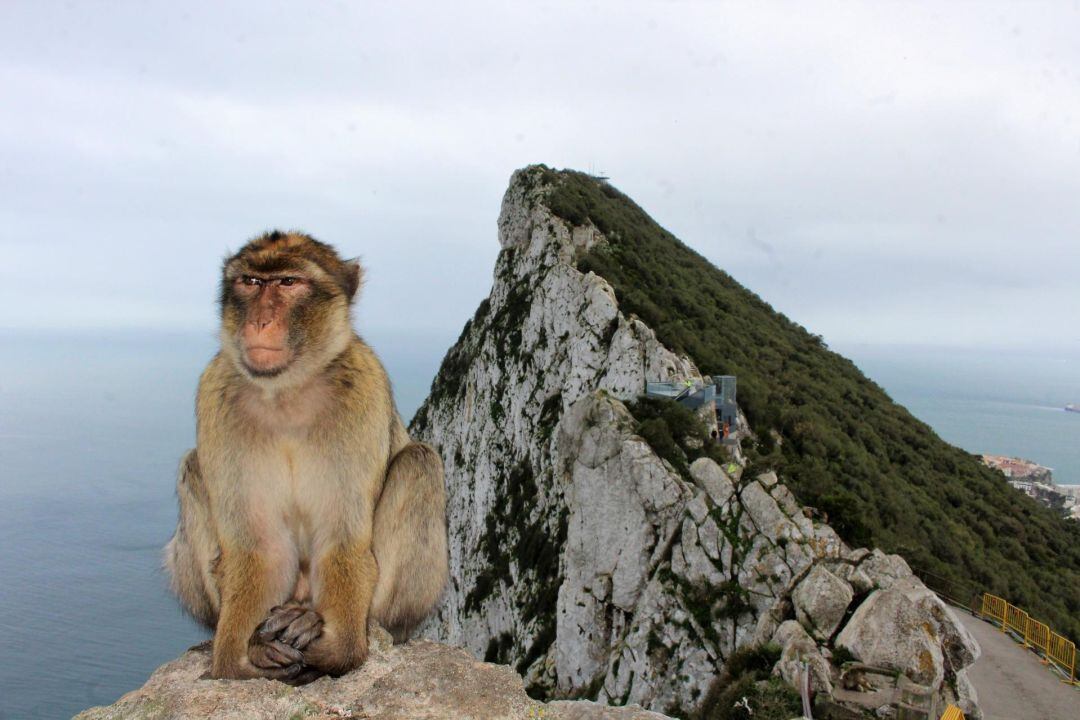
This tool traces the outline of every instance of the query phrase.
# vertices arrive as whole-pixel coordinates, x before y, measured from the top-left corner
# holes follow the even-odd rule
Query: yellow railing
[[[1007,609],[1005,623],[1005,629],[1017,632],[1021,638],[1025,638],[1027,630],[1028,623],[1030,619],[1027,612],[1015,606],[1008,604]]]
[[[1035,648],[1040,652],[1045,655],[1049,653],[1050,638],[1053,633],[1047,625],[1033,619],[1029,619],[1025,640],[1027,646]]]
[[[964,713],[957,707],[953,705],[949,705],[939,720],[965,720]]]
[[[998,597],[988,594],[984,594],[983,597],[981,615],[993,619],[1004,628],[1006,622],[1008,603],[1004,600]]]
[[[1054,664],[1070,684],[1078,684],[1076,676],[1076,647],[1073,642],[1054,632],[1045,624],[1031,618],[1026,611],[1010,604],[1002,598],[984,593],[982,601],[981,615],[996,622],[1004,633],[1011,630],[1017,633],[1025,647],[1033,648],[1042,656],[1044,664]]]
[[[1076,669],[1075,665],[1076,661],[1076,648],[1074,643],[1055,633],[1051,633],[1049,645],[1046,655],[1049,660],[1058,664],[1065,672],[1069,674],[1069,681],[1076,684]]]

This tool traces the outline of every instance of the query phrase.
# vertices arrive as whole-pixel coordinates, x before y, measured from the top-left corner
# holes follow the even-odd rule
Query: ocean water
[[[65,718],[88,706],[110,703],[143,683],[153,669],[208,636],[183,614],[167,591],[159,551],[171,534],[177,517],[173,488],[177,461],[194,440],[193,401],[198,374],[216,347],[212,333],[177,335],[132,332],[101,335],[0,334],[0,574],[6,581],[0,596],[0,628],[11,651],[0,654],[0,719]],[[855,347],[839,348],[945,438],[969,450],[1022,455],[1054,467],[1058,479],[1080,482],[1080,415],[1061,412],[1064,402],[1080,402],[1079,363],[1063,355],[1031,354],[992,356],[978,352]],[[454,337],[368,336],[389,370],[403,416],[409,418],[426,395],[437,366]]]
[[[1080,413],[1064,412],[1065,403],[1080,404],[1080,349],[1057,349],[991,350],[864,346],[836,347],[917,417],[930,425],[943,439],[970,452],[1021,457],[1052,468],[1055,482],[1064,485],[1080,485]]]

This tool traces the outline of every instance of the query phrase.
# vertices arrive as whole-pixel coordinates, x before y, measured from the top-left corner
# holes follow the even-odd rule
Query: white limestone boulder
[[[828,640],[838,628],[853,597],[853,591],[849,584],[832,573],[821,564],[817,564],[798,585],[792,595],[797,619],[807,631],[820,641]]]

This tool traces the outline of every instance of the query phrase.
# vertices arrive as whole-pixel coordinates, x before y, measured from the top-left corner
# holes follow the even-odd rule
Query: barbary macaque
[[[363,279],[358,261],[344,261],[332,247],[301,233],[270,232],[250,242],[224,263],[220,293],[220,349],[201,376],[196,400],[197,444],[182,460],[177,484],[179,524],[164,554],[173,589],[188,612],[214,630],[211,678],[272,678],[294,683],[347,672],[364,663],[368,649],[368,622],[376,621],[401,641],[435,606],[446,582],[448,566],[443,469],[439,455],[428,445],[412,442],[395,407],[387,374],[373,351],[352,329],[351,306]]]

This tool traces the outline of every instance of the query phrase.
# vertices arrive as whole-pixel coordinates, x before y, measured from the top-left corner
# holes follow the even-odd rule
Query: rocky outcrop
[[[909,571],[900,557],[862,549],[816,560],[811,570],[793,584],[790,590],[759,623],[754,639],[755,644],[773,643],[781,648],[781,658],[773,671],[794,685],[809,670],[812,687],[829,696],[828,701],[857,710],[890,707],[925,712],[929,717],[951,703],[959,705],[970,719],[980,717],[975,692],[965,672],[979,656],[980,648],[950,608]],[[853,597],[852,585],[861,594]]]
[[[907,578],[887,588],[875,591],[860,605],[836,640],[837,644],[847,648],[862,661],[902,672],[915,682],[939,688],[947,672],[954,674],[974,663],[981,653],[976,642],[943,602],[915,578]]]
[[[655,587],[683,528],[687,506],[701,491],[666,465],[634,432],[634,423],[621,401],[638,397],[648,380],[701,379],[693,363],[661,346],[651,328],[619,312],[614,292],[603,278],[576,270],[575,258],[604,237],[591,226],[570,227],[543,206],[544,188],[538,168],[516,173],[504,200],[499,222],[501,245],[493,289],[446,358],[441,372],[411,428],[413,435],[438,447],[446,464],[453,582],[439,611],[424,630],[430,638],[464,646],[479,657],[513,663],[534,690],[547,695],[583,695],[634,702],[635,698],[673,701],[682,693],[641,682],[637,667],[660,641],[694,656],[679,660],[714,669],[721,650],[690,649],[683,626],[691,626],[684,609],[678,622],[669,623],[668,592]],[[618,649],[630,636],[641,653],[632,665],[623,666]],[[699,562],[709,556],[700,550],[690,571],[718,576]],[[653,622],[635,622],[640,613],[663,598],[665,606],[652,608]],[[711,674],[694,672],[701,693]]]
[[[817,640],[829,640],[840,624],[853,598],[851,586],[821,565],[815,565],[809,574],[797,587],[792,596],[797,619],[803,626],[810,629]]]
[[[526,696],[520,676],[507,667],[478,662],[464,651],[425,641],[390,647],[387,636],[361,668],[338,679],[324,678],[298,689],[270,680],[231,681],[202,679],[209,669],[209,650],[204,647],[194,648],[178,659],[159,668],[142,688],[124,696],[115,705],[90,709],[75,717],[79,720],[112,720],[158,718],[177,720],[279,720],[283,718],[335,719],[340,718],[378,718],[382,720],[442,720],[446,718],[481,720],[664,720],[664,716],[634,708],[612,708],[589,702],[540,703]]]
[[[782,648],[776,672],[790,682],[809,667],[816,692],[828,693],[840,675],[832,662],[833,640],[873,593],[914,579],[904,560],[871,550],[850,550],[829,526],[815,521],[773,472],[746,478],[737,447],[722,464],[706,457],[677,469],[643,439],[630,405],[643,393],[646,381],[700,380],[695,363],[663,346],[649,326],[621,312],[614,291],[602,277],[576,269],[580,254],[607,240],[591,223],[575,226],[553,214],[543,202],[554,178],[542,167],[516,172],[504,199],[499,224],[500,252],[492,290],[447,355],[430,396],[413,421],[412,433],[439,448],[447,467],[452,584],[438,613],[421,630],[427,637],[463,646],[480,659],[510,663],[522,674],[532,695],[543,697],[586,697],[613,704],[635,703],[659,711],[685,715],[707,697],[733,651],[747,644],[777,642]],[[954,695],[957,666],[943,674],[933,693]]]

